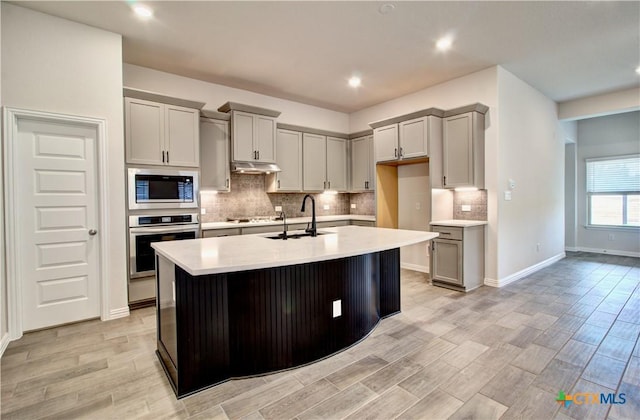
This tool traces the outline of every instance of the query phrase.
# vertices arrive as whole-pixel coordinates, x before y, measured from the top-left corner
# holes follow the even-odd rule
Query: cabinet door
[[[201,190],[221,191],[228,192],[230,185],[229,131],[229,122],[202,118],[200,121],[200,133],[201,167],[200,184]]]
[[[254,115],[254,122],[255,126],[254,131],[255,135],[254,140],[254,147],[257,152],[257,160],[270,163],[276,162],[276,146],[275,142],[276,136],[276,122],[274,118],[258,115]]]
[[[160,165],[164,164],[163,160],[164,142],[164,105],[154,102],[130,98],[125,98],[125,116],[126,162],[134,164],[147,164]]]
[[[376,162],[374,154],[374,143],[373,136],[367,136],[367,140],[369,145],[369,174],[370,181],[368,185],[368,190],[372,191],[376,189]]]
[[[451,188],[474,185],[473,150],[472,123],[472,113],[468,113],[449,117],[444,119],[443,138],[443,165],[444,187]]]
[[[394,160],[398,159],[398,124],[392,124],[394,125],[376,128],[374,131],[374,136],[375,162]]]
[[[370,137],[362,137],[351,140],[351,169],[352,191],[366,191],[373,186],[371,182],[371,175],[370,168],[371,164],[369,161],[371,157],[370,144]]]
[[[347,140],[338,138],[327,137],[326,144],[327,149],[326,154],[326,172],[327,188],[336,191],[347,191],[348,187],[348,182],[347,169],[348,165],[347,160]]]
[[[399,153],[401,158],[411,158],[428,156],[428,125],[426,116],[424,117],[401,122],[399,125],[400,132],[399,137],[400,152]]]
[[[303,133],[303,191],[322,191],[325,189],[326,173],[326,137],[314,134]]]
[[[255,125],[254,124],[254,116],[253,114],[236,111],[232,111],[232,128],[233,160],[240,161],[252,161],[256,160],[256,156],[253,142]]]
[[[277,129],[276,148],[277,163],[282,171],[276,174],[277,185],[276,188],[279,191],[302,191],[302,133],[283,129]]]
[[[173,166],[178,166],[199,167],[199,111],[193,109],[170,105],[165,105],[165,141],[166,163]]]
[[[459,285],[463,285],[462,249],[462,241],[439,239],[434,239],[434,251],[432,256],[433,266],[433,279]]]

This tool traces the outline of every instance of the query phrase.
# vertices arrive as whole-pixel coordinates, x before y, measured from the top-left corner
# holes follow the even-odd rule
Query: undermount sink
[[[305,233],[299,233],[287,234],[286,239],[282,233],[279,234],[274,236],[266,236],[266,238],[271,239],[277,240],[292,239],[299,239],[303,237],[311,237],[311,234],[307,232],[303,232]],[[323,232],[317,232],[317,236],[325,235],[327,233]]]

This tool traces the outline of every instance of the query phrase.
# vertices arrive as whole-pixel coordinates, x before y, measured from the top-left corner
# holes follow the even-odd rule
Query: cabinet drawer
[[[227,228],[225,229],[212,229],[202,230],[202,237],[205,238],[216,237],[231,236],[240,235],[240,228]]]
[[[463,239],[463,228],[458,227],[440,226],[432,226],[432,231],[440,233],[440,238],[444,239],[461,240]]]

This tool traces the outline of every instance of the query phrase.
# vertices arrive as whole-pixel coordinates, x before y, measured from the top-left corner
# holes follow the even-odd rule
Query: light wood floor
[[[525,418],[529,419],[640,418],[640,259],[578,253],[500,290],[487,287],[465,294],[431,286],[423,274],[407,271],[402,272],[402,313],[382,321],[368,338],[346,351],[318,363],[281,373],[249,379],[233,380],[177,401],[155,355],[155,308],[135,310],[130,317],[108,322],[92,321],[31,333],[10,344],[1,361],[1,413],[3,419],[58,418],[101,418],[280,419],[354,419]],[[626,393],[626,405],[575,405],[565,408],[554,401],[560,390],[567,392]]]

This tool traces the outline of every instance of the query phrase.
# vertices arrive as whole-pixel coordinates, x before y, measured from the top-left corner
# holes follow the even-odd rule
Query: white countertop
[[[278,225],[282,225],[282,220],[275,220],[271,221],[265,221],[257,223],[245,222],[240,223],[236,222],[209,222],[201,224],[201,229],[205,230],[222,229],[229,228],[248,227]],[[330,216],[317,216],[316,218],[317,222],[321,222],[345,220],[375,221],[375,216],[359,215],[332,215]],[[306,223],[311,223],[311,216],[305,217],[287,218],[287,224]]]
[[[467,220],[442,220],[438,221],[434,221],[430,222],[430,225],[444,226],[459,227],[471,227],[476,226],[487,225],[488,223],[487,221]]]
[[[427,241],[437,237],[437,233],[420,231],[402,230],[355,226],[345,226],[318,230],[327,233],[314,238],[310,237],[285,240],[274,240],[266,237],[274,234],[259,234],[188,240],[158,242],[151,244],[157,253],[167,258],[193,276],[240,271],[290,265],[341,258],[387,250]]]

